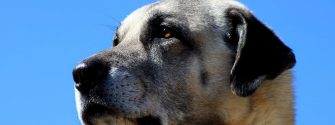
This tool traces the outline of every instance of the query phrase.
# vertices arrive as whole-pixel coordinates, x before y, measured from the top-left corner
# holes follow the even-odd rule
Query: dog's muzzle
[[[129,71],[129,69],[124,69],[111,66],[111,62],[106,62],[105,60],[93,57],[91,57],[83,61],[79,64],[73,69],[73,77],[75,82],[76,94],[78,113],[84,125],[112,125],[116,124],[125,125],[161,125],[161,121],[158,117],[154,117],[147,113],[148,109],[145,105],[144,99],[145,85],[135,73]]]

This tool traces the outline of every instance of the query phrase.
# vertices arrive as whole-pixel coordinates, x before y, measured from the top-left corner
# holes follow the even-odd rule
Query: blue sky
[[[0,4],[0,110],[0,120],[2,125],[79,125],[75,109],[72,69],[77,63],[86,57],[111,46],[111,41],[115,28],[124,17],[135,9],[154,0],[98,0],[94,1],[84,0],[1,0]],[[334,80],[335,74],[335,44],[334,40],[335,18],[335,1],[326,0],[242,0],[254,13],[257,17],[272,28],[286,44],[290,46],[296,54],[298,63],[294,69],[295,75],[294,85],[296,92],[297,125],[328,125],[333,124],[335,108]]]

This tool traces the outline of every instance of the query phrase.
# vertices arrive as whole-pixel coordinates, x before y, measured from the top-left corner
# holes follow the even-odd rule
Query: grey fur
[[[198,125],[211,124],[213,125],[227,123],[221,118],[223,114],[218,113],[214,111],[221,102],[217,102],[231,94],[231,87],[243,96],[248,96],[243,91],[248,88],[256,89],[265,78],[265,76],[245,82],[257,81],[257,83],[241,83],[243,88],[235,88],[235,84],[231,80],[232,70],[236,57],[238,41],[234,41],[235,30],[228,12],[231,9],[236,9],[242,12],[248,18],[253,15],[242,5],[232,0],[164,0],[143,7],[135,11],[124,20],[117,31],[119,44],[112,48],[99,53],[89,58],[88,60],[102,60],[106,62],[110,68],[109,73],[105,79],[100,83],[91,89],[89,93],[84,94],[76,90],[77,106],[80,118],[83,124],[106,125],[118,124],[121,125],[128,125],[137,124],[134,119],[146,116],[158,117],[161,121],[162,125]],[[172,38],[168,39],[151,37],[154,33],[150,30],[155,27],[149,22],[158,17],[162,18],[158,25],[164,25],[178,27],[178,38]],[[102,106],[111,111],[102,112],[91,116],[85,112],[92,104]],[[98,120],[105,120],[110,123],[103,124]]]

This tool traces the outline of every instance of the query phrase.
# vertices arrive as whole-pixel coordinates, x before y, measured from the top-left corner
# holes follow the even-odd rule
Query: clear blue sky
[[[111,41],[115,28],[124,17],[135,9],[154,0],[55,0],[0,0],[0,117],[1,125],[79,125],[76,114],[75,107],[73,82],[71,74],[72,68],[80,61],[86,57],[111,46]],[[294,70],[296,76],[294,84],[296,92],[297,125],[327,125],[334,124],[335,100],[335,81],[335,44],[334,40],[335,32],[335,1],[329,0],[242,0],[254,13],[261,20],[267,24],[295,51],[298,62]]]

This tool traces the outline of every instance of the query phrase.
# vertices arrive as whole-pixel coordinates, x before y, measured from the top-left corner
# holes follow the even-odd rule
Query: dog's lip
[[[107,115],[116,115],[116,112],[114,110],[110,109],[103,105],[94,103],[89,103],[87,104],[83,107],[83,109],[81,115],[83,122],[87,125],[93,125],[92,120],[95,118],[101,117]]]
[[[153,115],[139,116],[128,116],[109,108],[106,106],[100,104],[92,103],[91,104],[87,104],[84,108],[82,112],[82,119],[85,124],[86,125],[94,125],[93,120],[96,118],[98,118],[106,116],[111,116],[111,117],[127,119],[130,121],[134,121],[136,124],[134,125],[163,125],[161,124],[161,120],[159,117],[151,116]]]

